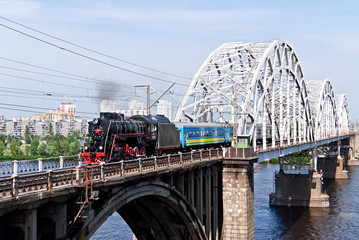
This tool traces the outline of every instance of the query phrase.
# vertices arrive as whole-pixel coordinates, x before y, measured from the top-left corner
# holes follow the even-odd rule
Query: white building
[[[57,113],[69,113],[73,115],[74,117],[76,114],[76,105],[73,103],[62,103],[58,109]]]
[[[111,100],[102,100],[100,106],[100,112],[118,112],[118,109],[116,107],[116,103]]]
[[[157,104],[157,114],[159,115],[163,115],[167,117],[167,118],[171,120],[171,110],[172,104],[170,102],[163,100],[159,100]]]
[[[49,134],[50,126],[49,128],[51,122],[52,126],[54,134],[60,134],[66,136],[75,132],[76,131],[80,131],[81,134],[86,134],[88,123],[86,120],[76,121],[75,120],[67,121],[62,120],[58,121],[50,121],[46,120],[42,121],[30,121],[26,120],[16,119],[8,120],[4,119],[0,121],[0,134],[11,135],[18,137],[24,137],[26,129],[28,126],[30,134],[34,134],[43,137]]]

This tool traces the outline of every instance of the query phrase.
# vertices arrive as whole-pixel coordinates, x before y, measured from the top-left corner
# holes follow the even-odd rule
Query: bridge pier
[[[349,157],[348,162],[348,166],[355,166],[359,165],[359,159],[356,159],[356,153],[358,148],[356,148],[356,143],[358,143],[359,145],[359,139],[356,138],[359,138],[359,134],[355,134],[355,135],[350,137]]]
[[[315,171],[311,171],[307,174],[287,174],[281,169],[275,176],[275,192],[269,195],[269,204],[272,206],[291,206],[314,207],[329,207],[329,196],[322,192],[322,175]]]
[[[257,158],[249,158],[226,160],[223,161],[223,176],[222,180],[223,188],[223,216],[222,239],[226,240],[235,239],[254,239],[254,188],[253,165],[257,160]]]
[[[323,173],[323,178],[336,179],[348,179],[348,171],[344,169],[344,159],[339,155],[336,156],[318,157],[318,169],[322,171]]]
[[[323,149],[323,150],[322,154],[319,154],[318,157],[317,167],[318,171],[322,171],[323,173],[323,178],[338,179],[348,179],[348,172],[345,168],[347,160],[348,162],[349,147],[347,148],[341,148],[341,140],[340,142],[339,140],[338,145],[333,145],[329,147],[329,150]]]

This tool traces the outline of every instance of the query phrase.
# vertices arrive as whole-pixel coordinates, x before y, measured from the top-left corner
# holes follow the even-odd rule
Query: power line
[[[22,95],[28,95],[37,96],[39,95],[33,92],[37,92],[42,94],[40,95],[46,96],[53,97],[51,96],[58,97],[62,97],[79,98],[98,99],[104,99],[104,97],[89,96],[77,95],[70,94],[66,93],[61,93],[47,92],[39,91],[33,90],[35,91],[30,91],[30,93],[26,92],[27,91],[20,93],[22,92],[16,92],[9,90],[0,90],[0,92],[11,93]],[[125,99],[117,98],[113,98],[113,97],[109,99],[112,100],[126,101]],[[15,91],[17,91],[16,88]],[[1,86],[0,88],[2,88]]]
[[[7,21],[25,28],[41,34],[54,39],[64,42],[68,44],[79,48],[99,55],[107,57],[111,59],[115,60],[131,65],[148,70],[149,70],[160,73],[179,78],[191,80],[191,78],[186,77],[175,74],[170,73],[152,68],[151,68],[125,60],[114,57],[107,54],[102,53],[82,46],[68,41],[54,36],[41,31],[27,26],[4,17],[0,16],[0,18]]]
[[[102,61],[86,55],[84,54],[79,53],[61,46],[57,45],[47,41],[31,35],[21,31],[8,26],[0,23],[0,26],[2,26],[18,33],[46,44],[64,51],[66,51],[73,54],[102,64],[127,72],[144,77],[150,78],[156,80],[169,83],[175,83],[172,81],[166,80],[161,78],[155,77],[124,68],[113,64]],[[188,87],[190,85],[178,83],[176,84]]]
[[[86,88],[82,86],[83,87],[72,85],[70,85],[62,83],[56,83],[48,81],[31,78],[19,76],[17,75],[2,73],[0,71],[0,75],[16,78],[32,81],[43,83],[51,84],[61,86],[73,88],[76,88],[84,90],[89,90],[98,91],[99,89]],[[120,93],[134,94],[132,92],[128,92],[122,91]],[[112,91],[117,92],[119,91],[113,90],[100,90],[103,91]]]
[[[0,59],[16,63],[41,69],[54,72],[59,73],[70,76],[81,78],[83,79],[82,81],[88,82],[88,81],[97,83],[101,83],[111,85],[117,85],[127,87],[135,87],[130,85],[124,84],[116,83],[105,81],[99,79],[87,77],[75,74],[65,72],[52,69],[44,67],[19,61],[10,59],[8,58],[0,57]],[[68,79],[80,81],[80,79],[72,78],[68,78]],[[55,75],[63,78],[65,78],[67,77]],[[30,71],[28,72],[32,72],[34,71]],[[39,72],[35,72],[33,73],[37,73]],[[8,67],[3,67],[6,68]],[[25,71],[27,70],[22,70]],[[46,73],[41,73],[44,74]]]
[[[48,110],[52,108],[35,107],[33,106],[21,105],[14,104],[4,103],[0,102],[0,105],[10,106],[17,107],[28,108],[37,109]],[[91,113],[87,112],[75,111],[78,113],[89,115],[95,115],[99,113]]]
[[[2,107],[0,105],[0,109],[3,109],[13,111],[17,111],[31,113],[40,114],[43,112],[37,111],[27,110],[14,108]],[[93,116],[99,116],[97,115],[90,115]]]

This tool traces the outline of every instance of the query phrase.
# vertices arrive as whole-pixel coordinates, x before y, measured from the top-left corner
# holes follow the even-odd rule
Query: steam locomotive
[[[117,113],[105,112],[100,114],[100,118],[96,118],[88,124],[88,138],[83,149],[81,156],[84,160],[84,164],[97,164],[144,157],[154,155],[161,155],[167,153],[173,153],[181,151],[187,151],[191,149],[218,146],[229,145],[233,138],[233,127],[218,123],[181,123],[183,122],[174,123],[170,122],[169,119],[162,115],[137,115],[126,119],[123,114]]]

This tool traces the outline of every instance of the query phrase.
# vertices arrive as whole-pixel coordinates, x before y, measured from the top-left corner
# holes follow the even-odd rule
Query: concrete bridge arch
[[[122,216],[138,239],[207,239],[204,229],[193,208],[181,193],[174,188],[167,184],[159,181],[145,181],[111,190],[114,194],[107,199],[99,208],[94,211],[94,216],[89,221],[85,222],[81,230],[76,233],[74,238],[90,238],[103,223],[116,211]]]

